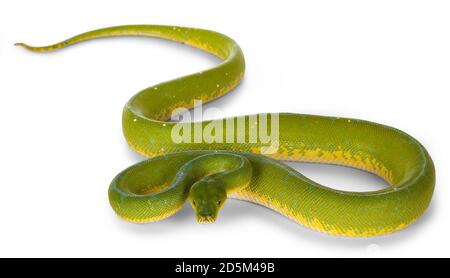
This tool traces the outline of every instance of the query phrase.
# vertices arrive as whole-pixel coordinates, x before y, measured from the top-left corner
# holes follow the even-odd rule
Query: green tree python
[[[255,115],[234,117],[225,120],[231,125],[223,126],[223,119],[194,122],[167,121],[175,108],[193,108],[196,100],[209,102],[225,94],[238,85],[243,77],[245,66],[243,53],[235,41],[225,35],[212,31],[193,28],[153,25],[134,25],[105,28],[84,33],[52,45],[41,47],[35,47],[20,43],[16,44],[33,51],[42,52],[55,50],[80,42],[97,38],[117,36],[144,36],[161,38],[179,42],[201,49],[220,58],[222,62],[216,67],[149,87],[134,95],[125,106],[123,112],[123,132],[129,147],[149,158],[132,166],[118,174],[113,180],[108,191],[110,203],[116,214],[130,222],[147,222],[160,220],[178,212],[188,199],[196,213],[198,222],[214,222],[227,197],[242,199],[268,207],[307,227],[334,235],[349,236],[372,236],[390,233],[405,228],[421,216],[430,203],[434,189],[435,175],[433,162],[426,150],[417,140],[397,129],[368,121],[344,118],[286,113],[277,114],[277,127],[268,119],[275,115],[260,114],[255,116],[267,116],[267,128],[277,128],[279,134],[275,150],[267,151],[268,145],[260,138],[250,141],[250,134]],[[388,183],[389,187],[377,191],[363,192],[341,191],[318,184],[277,160],[323,163],[349,166],[376,174]],[[214,130],[216,140],[211,140],[195,134],[196,128]],[[177,127],[181,135],[194,136],[196,140],[173,142],[173,131]]]

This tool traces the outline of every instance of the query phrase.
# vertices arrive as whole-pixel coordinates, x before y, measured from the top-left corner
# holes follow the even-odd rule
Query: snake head
[[[192,186],[190,191],[189,198],[191,204],[193,208],[196,212],[196,218],[199,223],[213,223],[216,219],[219,211],[225,203],[227,196],[226,190],[215,180],[211,179],[209,180],[201,180],[196,183]]]

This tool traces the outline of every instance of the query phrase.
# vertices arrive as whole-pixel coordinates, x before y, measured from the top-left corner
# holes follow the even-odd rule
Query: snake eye
[[[194,200],[193,202],[193,206],[196,206],[196,202]]]
[[[221,203],[220,199],[217,203],[217,205],[220,205]]]

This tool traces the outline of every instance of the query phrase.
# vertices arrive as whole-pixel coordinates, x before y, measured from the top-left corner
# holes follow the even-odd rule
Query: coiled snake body
[[[199,137],[196,142],[173,142],[172,129],[181,126],[193,134],[196,128],[221,127],[220,120],[181,123],[166,121],[176,107],[192,108],[195,100],[210,101],[228,92],[238,84],[243,76],[245,67],[243,54],[239,46],[229,37],[213,31],[191,28],[151,25],[134,25],[105,28],[81,34],[59,43],[43,47],[34,47],[18,43],[30,50],[44,52],[58,49],[83,41],[102,37],[121,36],[142,36],[157,37],[180,42],[202,49],[219,57],[224,61],[214,68],[155,85],[141,91],[130,99],[123,110],[123,132],[130,147],[139,153],[151,158],[132,166],[118,174],[111,183],[109,190],[110,204],[117,214],[128,221],[139,222],[155,221],[169,216],[178,211],[188,198],[194,208],[199,222],[213,222],[228,196],[234,197],[258,203],[277,211],[295,221],[313,229],[336,235],[355,236],[370,236],[384,234],[400,230],[413,222],[427,209],[433,193],[435,178],[433,162],[424,147],[412,137],[397,129],[371,122],[353,119],[284,113],[279,114],[277,125],[279,136],[276,149],[271,152],[264,151],[268,144],[258,139],[255,143],[248,140],[254,116],[235,117],[226,120],[233,123],[231,129],[215,128],[221,138],[231,137],[233,143],[218,140],[211,142]],[[318,184],[277,160],[316,162],[349,166],[371,172],[385,179],[390,184],[389,188],[371,192],[351,192],[332,189]],[[237,140],[238,131],[245,131],[243,140]],[[239,127],[238,122],[245,123]]]

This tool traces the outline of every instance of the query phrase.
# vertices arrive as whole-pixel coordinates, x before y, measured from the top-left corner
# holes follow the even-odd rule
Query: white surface
[[[449,119],[450,67],[450,3],[446,1],[187,1],[18,1],[2,0],[0,4],[0,99],[1,106],[0,183],[0,256],[257,256],[298,257],[321,256],[449,256],[450,236],[449,203],[449,127],[445,119]],[[175,216],[160,222],[142,225],[130,224],[116,217],[108,204],[107,189],[110,181],[119,171],[143,159],[128,149],[121,132],[121,108],[133,94],[149,85],[213,66],[218,60],[197,50],[160,40],[128,38],[98,40],[50,54],[34,54],[13,46],[13,42],[22,41],[36,45],[52,43],[84,31],[114,25],[140,23],[194,26],[220,31],[234,38],[245,51],[247,66],[245,81],[236,91],[210,106],[220,108],[225,115],[283,111],[362,118],[394,126],[411,134],[425,145],[434,159],[437,171],[437,185],[432,205],[418,223],[405,230],[389,236],[361,239],[333,237],[306,229],[265,208],[237,201],[228,202],[214,225],[200,225],[195,222],[193,211],[188,206]],[[297,165],[305,174],[322,183],[339,188],[366,190],[379,188],[379,180],[359,171],[327,166]]]

